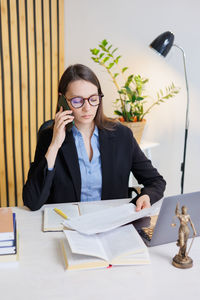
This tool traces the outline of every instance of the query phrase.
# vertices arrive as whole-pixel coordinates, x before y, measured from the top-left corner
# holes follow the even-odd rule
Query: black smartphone
[[[61,106],[63,107],[63,111],[68,110],[70,110],[70,108],[67,102],[67,101],[63,95],[59,95],[58,104],[59,110]],[[69,131],[72,129],[74,122],[74,121],[71,122],[66,125],[66,130]]]

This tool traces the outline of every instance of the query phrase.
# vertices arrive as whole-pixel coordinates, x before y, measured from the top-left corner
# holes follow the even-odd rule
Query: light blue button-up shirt
[[[101,200],[102,180],[101,160],[100,153],[98,128],[95,125],[95,129],[91,138],[91,144],[93,152],[93,156],[91,161],[90,161],[87,153],[82,135],[78,129],[74,125],[72,130],[77,150],[80,169],[81,175],[81,201],[94,201]]]

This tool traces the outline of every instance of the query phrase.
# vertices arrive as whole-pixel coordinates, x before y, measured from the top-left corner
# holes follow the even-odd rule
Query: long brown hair
[[[98,91],[98,94],[101,95],[102,93],[100,83],[97,77],[93,71],[91,69],[84,65],[80,64],[73,64],[75,65],[70,65],[65,71],[62,76],[60,80],[58,90],[58,94],[60,93],[64,95],[66,94],[69,84],[74,81],[80,80],[84,80],[89,82],[93,84],[97,87]],[[94,119],[95,125],[100,129],[104,129],[113,130],[116,124],[117,123],[113,120],[105,116],[103,112],[103,108],[102,99],[99,104],[96,115]],[[57,103],[57,111],[59,110],[58,105]]]

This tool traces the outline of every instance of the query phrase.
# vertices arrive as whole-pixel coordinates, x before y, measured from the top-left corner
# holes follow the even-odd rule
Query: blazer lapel
[[[78,157],[76,148],[75,143],[72,132],[66,132],[66,137],[64,142],[61,148],[61,151],[63,155],[64,159],[65,162],[68,167],[71,176],[75,191],[77,200],[77,202],[80,202],[81,186],[81,177],[79,165],[78,161]]]
[[[103,130],[99,130],[99,135],[100,151],[101,157],[102,177],[102,199],[105,199],[107,192],[108,189],[112,188],[110,185],[111,179],[113,175],[113,173],[115,162],[114,148],[115,146],[114,140],[115,138],[115,132],[113,131],[109,131],[102,129]]]

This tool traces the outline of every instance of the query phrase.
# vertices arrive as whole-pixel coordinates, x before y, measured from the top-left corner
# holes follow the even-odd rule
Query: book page
[[[65,220],[64,223],[67,227],[78,231],[85,234],[92,234],[109,231],[120,226],[149,215],[155,210],[155,206],[162,205],[157,203],[149,208],[145,208],[138,212],[135,211],[135,205],[131,203],[128,204],[124,204],[116,207],[110,207],[106,209],[98,211],[84,215],[79,216],[69,220]]]
[[[105,260],[107,260],[107,256],[101,242],[98,237],[97,235],[88,235],[82,234],[76,231],[64,230],[64,232],[70,246],[72,253],[93,256],[101,258]]]
[[[62,240],[61,241],[61,246],[63,251],[66,268],[69,270],[86,269],[96,268],[100,268],[108,266],[108,263],[105,261],[101,259],[96,257],[78,254],[72,253],[68,242],[66,238]]]
[[[145,252],[147,248],[143,241],[132,224],[124,226],[123,226],[108,232],[98,234],[99,238],[102,243],[109,260],[112,264],[112,260],[121,257],[142,252]]]
[[[59,204],[48,206],[44,208],[44,217],[43,230],[46,231],[59,231],[63,230],[64,227],[63,224],[62,224],[65,219],[53,210],[56,208],[60,209],[63,213],[67,215],[68,218],[71,218],[79,216],[79,210],[78,205],[69,203],[65,203],[67,204]]]
[[[112,260],[112,264],[115,265],[137,265],[146,264],[150,264],[150,259],[148,250],[147,248],[144,252],[131,254],[126,256],[121,256],[117,258]]]

